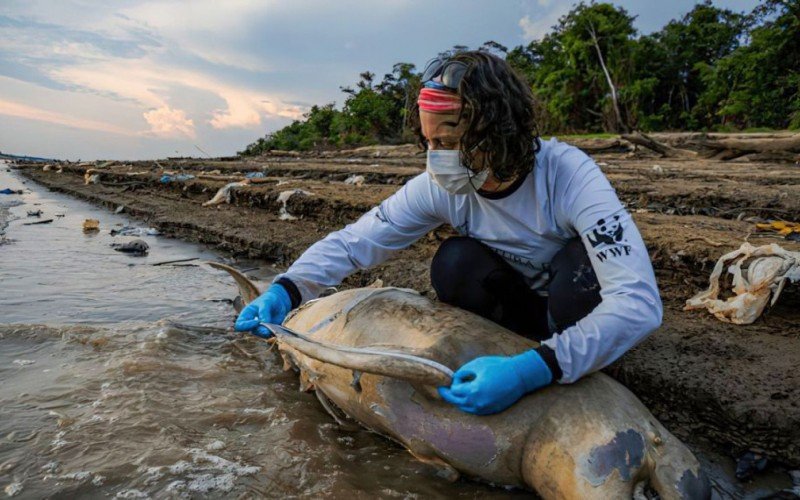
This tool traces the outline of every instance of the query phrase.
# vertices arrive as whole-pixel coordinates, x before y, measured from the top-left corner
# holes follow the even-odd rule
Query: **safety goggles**
[[[440,56],[431,60],[427,63],[423,72],[421,81],[426,86],[443,89],[457,90],[459,84],[469,66],[463,62],[450,60],[449,57]],[[438,81],[433,81],[438,77]]]

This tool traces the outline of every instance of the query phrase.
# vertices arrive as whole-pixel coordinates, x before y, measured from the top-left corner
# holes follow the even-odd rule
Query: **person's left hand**
[[[540,355],[534,349],[515,356],[487,356],[477,358],[467,363],[454,373],[451,387],[439,387],[439,393],[444,400],[455,405],[463,411],[480,415],[487,415],[503,411],[524,395],[547,385],[552,381],[552,373]]]
[[[246,331],[263,338],[269,338],[273,334],[260,323],[272,323],[281,324],[292,308],[292,303],[287,291],[281,284],[274,283],[263,294],[248,304],[240,313],[233,328],[237,331]]]

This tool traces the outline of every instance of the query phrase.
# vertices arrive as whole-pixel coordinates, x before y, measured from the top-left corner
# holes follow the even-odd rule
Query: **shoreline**
[[[800,355],[800,312],[792,307],[800,294],[789,285],[775,307],[752,325],[739,326],[722,323],[705,312],[683,312],[683,301],[707,285],[708,273],[719,255],[738,247],[753,230],[746,218],[780,212],[800,214],[800,172],[791,165],[771,163],[670,160],[642,155],[631,159],[618,152],[593,154],[632,213],[650,250],[665,305],[664,325],[648,339],[606,370],[643,400],[653,413],[679,438],[705,442],[733,459],[748,449],[766,453],[770,459],[796,468],[800,461],[800,376],[793,374]],[[16,162],[12,167],[32,181],[113,210],[118,207],[169,236],[204,243],[235,255],[263,259],[283,268],[311,244],[361,215],[423,169],[425,160],[413,153],[377,155],[374,149],[365,156],[275,156],[222,161],[193,159],[121,163],[59,163],[64,172],[35,163]],[[342,287],[364,286],[379,278],[387,285],[414,288],[431,297],[428,265],[439,243],[454,232],[442,226],[379,267],[350,277]],[[231,203],[202,207],[217,190],[248,172],[262,172],[264,180],[231,193]],[[164,171],[191,173],[194,179],[163,184],[159,180]],[[776,237],[750,239],[756,245],[774,242],[790,250],[800,250],[800,245]],[[282,193],[297,189],[311,194],[297,193],[280,199]],[[361,174],[363,185],[344,183]],[[95,183],[85,184],[86,175],[99,175]]]

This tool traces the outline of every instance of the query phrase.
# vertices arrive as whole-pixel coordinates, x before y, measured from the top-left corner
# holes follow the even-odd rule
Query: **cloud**
[[[92,131],[108,132],[121,135],[132,136],[136,135],[136,132],[109,123],[67,115],[5,100],[0,100],[0,115],[4,115],[56,124],[74,128]]]
[[[162,107],[143,113],[143,117],[150,126],[150,132],[155,135],[161,137],[178,137],[185,136],[194,139],[196,136],[194,124],[193,120],[187,118],[184,110],[174,109],[167,106]]]
[[[337,88],[355,83],[360,72],[370,70],[380,76],[399,61],[422,64],[438,52],[458,44],[476,47],[490,39],[510,47],[543,37],[573,2],[530,0],[524,2],[385,0],[381,2],[309,0],[297,2],[274,0],[119,0],[0,0],[0,94],[3,147],[17,147],[22,151],[37,143],[30,137],[46,137],[50,155],[70,155],[79,150],[83,157],[92,156],[92,144],[107,155],[113,145],[142,158],[191,148],[195,142],[215,154],[229,154],[259,136],[301,118],[311,105],[344,100]],[[659,27],[668,19],[690,9],[695,0],[654,3],[637,0],[614,0],[638,15],[637,24],[648,18],[647,29]],[[719,5],[751,9],[758,0],[715,0]],[[448,19],[457,11],[459,21],[442,30],[442,19]],[[96,130],[113,131],[114,137],[102,136]],[[409,26],[424,37],[409,36]]]
[[[245,38],[249,41],[254,37],[258,18],[280,7],[278,0],[227,0],[223,3],[216,0],[194,0],[190,5],[182,0],[160,0],[139,2],[124,9],[120,15],[125,19],[157,32],[168,45],[181,48],[185,52],[213,64],[235,67],[249,71],[261,72],[269,70],[268,60],[259,53],[257,46],[240,46],[238,42]]]
[[[208,122],[214,129],[222,129],[236,127],[244,127],[242,128],[257,126],[261,124],[261,114],[256,110],[249,106],[246,99],[238,99],[234,102],[228,101],[229,107],[225,110],[217,110],[213,112],[213,118]]]
[[[285,103],[281,96],[228,83],[210,75],[196,71],[165,67],[156,60],[144,58],[135,62],[110,60],[60,68],[52,72],[50,76],[55,80],[103,94],[112,93],[120,98],[133,99],[148,109],[169,107],[169,103],[165,97],[171,87],[185,87],[209,92],[218,96],[225,104],[226,108],[211,110],[198,110],[198,114],[208,116],[206,122],[216,129],[259,126],[266,116],[300,119],[304,111],[301,107]]]
[[[148,14],[139,18],[101,7],[93,11],[91,24],[61,11],[60,18],[41,11],[38,17],[0,15],[0,29],[9,43],[0,48],[0,59],[9,62],[0,68],[0,74],[70,93],[92,94],[137,106],[147,128],[138,131],[159,137],[196,136],[196,125],[202,122],[215,129],[260,127],[267,117],[296,119],[302,117],[304,107],[283,102],[298,97],[288,92],[285,96],[262,90],[268,80],[252,69],[237,72],[230,69],[246,67],[265,69],[264,61],[226,50],[216,35],[223,31],[235,37],[236,25],[266,5],[262,1],[236,0],[222,8],[218,3],[203,0],[189,7],[184,2],[138,3],[132,5]],[[176,106],[170,102],[170,94],[178,87],[215,96],[217,101],[211,106],[198,103]],[[218,45],[222,48],[218,52],[201,50],[186,41],[190,39],[206,41],[201,47]],[[22,106],[35,104],[33,100],[24,100]],[[56,122],[64,123],[64,113]],[[242,73],[251,72],[243,81]],[[234,10],[237,15],[224,15]]]
[[[538,4],[545,9],[539,11],[536,19],[531,18],[531,15],[526,15],[519,19],[518,24],[523,33],[522,37],[527,43],[536,40],[540,40],[543,36],[552,31],[552,27],[557,24],[560,17],[569,11],[570,4],[563,2],[557,3],[551,7],[549,0],[539,0]]]

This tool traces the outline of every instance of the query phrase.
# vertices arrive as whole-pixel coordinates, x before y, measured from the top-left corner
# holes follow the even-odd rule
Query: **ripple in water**
[[[137,259],[110,250],[108,228],[135,222],[36,187],[0,212],[0,234],[4,226],[8,242],[0,246],[0,489],[13,498],[70,497],[166,498],[264,496],[273,497],[507,497],[521,494],[466,481],[449,484],[394,443],[367,431],[345,432],[332,421],[312,394],[301,393],[295,374],[283,371],[279,358],[260,340],[227,332],[235,313],[223,299],[232,299],[236,288],[226,274],[197,267],[151,266],[153,262],[191,257],[219,259],[205,248],[162,237],[146,237],[151,249],[149,257]],[[26,210],[34,205],[48,214],[65,213],[51,224],[24,226]],[[99,218],[102,232],[87,236],[80,229],[84,218]],[[24,189],[20,180],[0,170],[0,186]],[[205,328],[172,327],[170,320]]]

